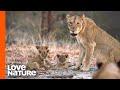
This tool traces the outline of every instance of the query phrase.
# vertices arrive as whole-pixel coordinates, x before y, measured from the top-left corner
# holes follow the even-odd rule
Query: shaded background
[[[46,42],[46,43],[51,42],[56,42],[57,40],[57,43],[66,42],[66,43],[75,41],[75,39],[70,37],[68,28],[67,26],[66,17],[65,17],[67,13],[70,13],[72,15],[81,15],[84,13],[86,17],[88,17],[94,20],[97,25],[108,32],[110,34],[118,40],[120,40],[120,11],[7,11],[6,14],[7,19],[6,20],[6,31],[7,29],[6,36],[6,43],[10,44],[13,43],[17,43],[40,44]]]

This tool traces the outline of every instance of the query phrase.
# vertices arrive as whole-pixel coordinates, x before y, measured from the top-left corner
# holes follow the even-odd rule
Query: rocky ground
[[[15,78],[20,79],[92,79],[92,76],[93,74],[96,70],[95,62],[93,60],[93,64],[91,64],[91,68],[90,71],[86,72],[82,72],[78,70],[78,71],[73,70],[78,64],[79,51],[78,46],[74,45],[64,45],[60,44],[62,45],[53,45],[51,46],[50,44],[49,48],[50,52],[49,53],[49,59],[52,63],[56,63],[56,54],[61,54],[61,53],[70,55],[69,56],[68,62],[69,61],[72,65],[76,65],[72,67],[71,67],[66,70],[63,69],[59,70],[45,70],[37,71],[37,75],[34,77],[8,77],[7,74],[7,68],[6,71],[6,78],[8,79],[12,79],[10,78],[17,79]],[[35,46],[31,45],[10,45],[12,46],[6,45],[6,65],[11,64],[17,63],[22,64],[26,63],[26,61],[31,59],[31,58],[37,54],[36,51],[36,50]]]
[[[38,71],[36,76],[32,77],[34,76],[29,77],[31,76],[25,77],[8,77],[6,74],[6,78],[9,79],[16,79],[14,78],[21,79],[92,79],[92,75],[94,74],[95,70],[92,70],[87,72],[83,72],[71,70],[66,70],[62,69],[64,70],[52,70],[42,71]]]

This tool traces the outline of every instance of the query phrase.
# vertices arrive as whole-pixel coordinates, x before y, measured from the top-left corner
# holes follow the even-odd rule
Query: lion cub
[[[61,55],[57,54],[58,62],[58,67],[60,68],[67,69],[68,65],[67,64],[68,55],[67,54],[63,55]]]
[[[53,66],[50,62],[46,61],[47,65],[49,65],[51,69],[67,69],[68,67],[67,58],[68,60],[68,54],[58,54],[56,55],[57,59],[57,63],[54,65]]]
[[[99,63],[98,66],[98,71],[94,73],[93,78],[94,79],[120,79],[120,62],[114,63],[116,62],[111,62],[109,63],[104,63],[106,64]]]
[[[28,61],[27,65],[27,69],[32,70],[39,70],[41,68],[45,68],[45,70],[48,70],[49,67],[45,64],[45,60],[47,57],[49,52],[48,47],[49,46],[36,46],[36,50],[37,49],[39,53],[37,57],[33,58],[33,59]]]

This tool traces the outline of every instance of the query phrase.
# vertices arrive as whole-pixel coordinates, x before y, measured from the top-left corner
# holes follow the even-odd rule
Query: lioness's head
[[[79,34],[85,26],[85,15],[83,14],[82,16],[78,16],[74,15],[76,16],[71,16],[68,14],[66,15],[68,26],[68,27],[70,30],[70,34],[73,36],[75,36]]]

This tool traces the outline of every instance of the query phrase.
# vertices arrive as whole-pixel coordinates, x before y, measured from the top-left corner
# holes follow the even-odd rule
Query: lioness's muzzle
[[[72,33],[71,34],[72,36],[76,36],[78,34]]]

